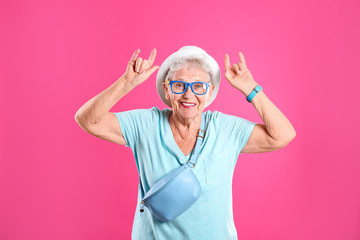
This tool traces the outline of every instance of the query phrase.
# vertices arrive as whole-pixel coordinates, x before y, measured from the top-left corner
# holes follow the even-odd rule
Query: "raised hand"
[[[252,90],[258,85],[252,76],[246,65],[245,59],[243,54],[239,51],[240,62],[236,63],[231,66],[230,63],[229,55],[225,53],[224,63],[225,61],[225,77],[229,82],[232,86],[241,91],[246,96],[251,93]]]
[[[154,48],[151,53],[148,59],[143,59],[140,57],[138,57],[141,49],[137,49],[133,54],[131,59],[128,63],[126,71],[124,75],[124,78],[130,83],[134,86],[136,86],[140,84],[146,80],[158,69],[159,69],[159,66],[155,65],[156,66],[152,66],[156,57],[156,53],[157,53],[156,49]]]

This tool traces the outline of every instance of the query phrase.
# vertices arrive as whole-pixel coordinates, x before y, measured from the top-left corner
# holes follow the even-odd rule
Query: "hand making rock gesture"
[[[142,83],[146,80],[158,69],[159,69],[159,66],[155,65],[156,66],[152,66],[155,60],[157,51],[154,47],[148,59],[143,59],[140,57],[138,57],[141,49],[137,49],[133,54],[131,59],[128,63],[126,71],[124,75],[124,77],[128,83],[129,83],[135,87],[136,86]]]
[[[236,63],[231,66],[230,63],[229,55],[225,53],[224,63],[225,61],[225,77],[229,82],[232,86],[241,91],[246,96],[251,93],[252,90],[258,85],[252,76],[246,65],[245,59],[243,54],[239,51],[240,62]]]

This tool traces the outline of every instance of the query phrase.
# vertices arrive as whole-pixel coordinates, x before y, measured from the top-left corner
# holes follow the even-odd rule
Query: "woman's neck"
[[[177,115],[172,111],[171,116],[170,114],[169,121],[170,125],[176,133],[180,135],[181,138],[185,140],[187,139],[191,139],[195,136],[196,136],[198,131],[200,128],[202,118],[201,114],[195,117],[196,118],[187,119],[181,118],[181,117]]]

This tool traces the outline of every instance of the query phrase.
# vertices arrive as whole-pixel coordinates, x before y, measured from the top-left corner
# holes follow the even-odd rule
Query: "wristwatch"
[[[263,90],[263,88],[259,85],[257,85],[254,89],[246,98],[248,102],[251,102],[254,97],[259,91]]]

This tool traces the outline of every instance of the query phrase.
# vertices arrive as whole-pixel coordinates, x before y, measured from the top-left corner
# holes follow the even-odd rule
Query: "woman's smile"
[[[196,106],[196,104],[191,102],[180,102],[181,106],[185,108],[192,108]]]

